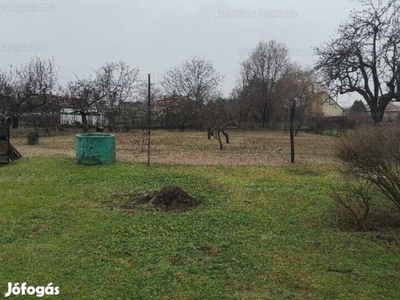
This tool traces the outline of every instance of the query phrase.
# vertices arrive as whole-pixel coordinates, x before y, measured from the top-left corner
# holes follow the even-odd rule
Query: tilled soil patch
[[[195,208],[204,203],[203,201],[191,196],[184,191],[180,188],[176,186],[166,186],[159,190],[154,192],[148,193],[144,193],[131,195],[129,203],[125,203],[121,208],[128,209],[133,208],[138,205],[145,204],[149,204],[153,205],[157,209],[167,212],[182,212],[190,210]]]

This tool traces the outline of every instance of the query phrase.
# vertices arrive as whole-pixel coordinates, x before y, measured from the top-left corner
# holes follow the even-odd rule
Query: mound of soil
[[[195,208],[204,202],[191,196],[184,191],[180,188],[176,186],[166,186],[159,190],[149,194],[144,194],[138,195],[132,199],[137,204],[141,204],[150,203],[155,207],[161,210],[169,212],[181,212],[189,210]]]

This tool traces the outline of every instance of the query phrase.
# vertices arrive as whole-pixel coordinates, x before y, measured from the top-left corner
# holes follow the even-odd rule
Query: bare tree
[[[131,68],[123,62],[117,63],[108,63],[96,72],[96,87],[100,90],[98,94],[102,94],[105,95],[104,102],[105,107],[108,113],[107,116],[109,121],[109,125],[113,128],[116,128],[116,119],[121,113],[121,105],[126,102],[131,101],[138,97],[141,88],[143,88],[143,82],[140,80],[138,75],[139,71],[138,69]]]
[[[109,63],[95,71],[95,78],[76,78],[68,83],[63,92],[65,101],[75,112],[80,114],[82,119],[82,127],[84,132],[88,132],[88,116],[109,109],[111,125],[115,127],[115,119],[120,109],[122,104],[129,100],[134,98],[135,94],[138,93],[141,86],[141,82],[138,77],[139,70],[132,68],[121,62],[117,64],[113,63]]]
[[[168,107],[169,106],[165,107],[165,111],[160,115],[157,111],[156,114],[153,110],[153,103],[158,100],[163,100],[162,90],[158,82],[151,82],[150,87],[150,115],[152,126],[160,126],[168,122]],[[148,83],[144,82],[139,92],[140,96],[139,96],[142,100],[144,104],[143,107],[143,123],[144,121],[142,128],[146,124],[148,124],[148,117],[149,119],[148,113],[149,109],[148,104],[149,106],[148,99]]]
[[[202,118],[207,128],[207,135],[209,140],[213,136],[219,143],[221,151],[223,148],[222,138],[221,134],[224,135],[226,144],[229,144],[229,134],[225,129],[229,121],[229,117],[227,109],[228,100],[221,98],[219,98],[214,101],[208,102],[205,106],[202,112]]]
[[[370,108],[372,120],[379,123],[383,118],[384,111],[388,103],[393,100],[400,101],[400,57],[399,53],[400,35],[400,26],[394,22],[398,16],[400,7],[396,5],[398,0],[377,1],[373,0],[359,0],[364,7],[362,11],[352,11],[347,22],[341,25],[337,31],[338,37],[316,49],[316,53],[319,57],[316,67],[333,93],[338,92],[342,94],[355,92],[361,95]]]
[[[70,81],[64,89],[63,93],[65,101],[69,107],[73,109],[74,113],[79,113],[81,117],[82,121],[82,128],[83,132],[88,132],[88,115],[94,114],[98,112],[100,108],[104,106],[104,99],[106,95],[96,85],[96,81],[90,78],[86,79],[81,79],[77,78],[74,80]]]
[[[235,119],[238,126],[248,126],[250,122],[259,121],[260,117],[259,105],[260,103],[260,85],[253,81],[249,80],[245,78],[239,78],[237,83],[230,96],[234,119]]]
[[[1,72],[0,70],[0,109],[3,114],[4,114],[9,111],[11,111],[10,106],[11,106],[13,102],[13,98],[12,97],[13,93],[11,83],[9,80],[8,74],[7,72],[2,70]]]
[[[19,115],[25,112],[26,110],[24,106],[26,102],[26,99],[24,95],[24,86],[19,80],[17,76],[15,68],[11,66],[9,70],[2,71],[2,86],[1,95],[4,109],[8,114],[12,115],[12,125],[14,128],[18,128],[19,122]]]
[[[250,54],[248,58],[242,63],[241,71],[240,75],[246,86],[251,86],[258,91],[261,107],[261,113],[262,124],[264,127],[270,118],[270,114],[273,108],[274,101],[277,99],[277,95],[281,87],[282,80],[285,76],[290,65],[290,62],[288,58],[288,50],[284,44],[272,40],[268,42],[260,42]]]
[[[201,125],[200,115],[204,104],[216,98],[220,95],[220,85],[224,78],[223,76],[216,72],[211,62],[203,58],[196,58],[196,57],[188,61],[184,61],[182,65],[176,66],[167,71],[164,77],[162,84],[165,93],[169,96],[179,96],[184,101],[181,101],[182,122],[186,123],[189,119],[196,124],[200,129]]]
[[[295,129],[295,136],[296,136],[301,127],[306,124],[310,117],[312,117],[311,104],[312,106],[312,100],[314,96],[321,88],[314,70],[310,69],[304,69],[298,66],[293,66],[286,77],[285,82],[286,99],[291,99],[296,99],[296,108],[293,121],[293,125]],[[288,100],[287,106],[291,106],[290,101]]]
[[[9,112],[14,116],[13,127],[18,127],[18,116],[22,113],[28,112],[32,114],[36,110],[48,104],[56,98],[53,97],[57,83],[58,68],[53,60],[46,60],[38,57],[36,58],[32,58],[30,62],[19,67],[15,67],[11,66],[9,70],[1,73],[0,80],[1,82],[0,87],[1,99],[5,102],[5,106]],[[36,121],[34,118],[35,125],[36,127]]]

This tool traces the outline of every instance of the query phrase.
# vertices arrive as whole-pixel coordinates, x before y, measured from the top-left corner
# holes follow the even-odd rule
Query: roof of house
[[[400,108],[399,104],[395,103],[397,104],[393,103],[388,103],[388,104],[385,109],[385,112],[400,112]]]
[[[400,103],[395,102],[392,102],[388,103],[385,109],[385,112],[399,112],[400,114]],[[367,112],[370,112],[371,110],[367,105]]]
[[[172,96],[167,98],[165,97],[162,99],[156,100],[152,102],[152,106],[155,107],[166,107],[177,106],[179,103],[183,98],[183,97],[176,96]]]
[[[171,106],[171,100],[167,99],[159,99],[161,100],[157,100],[153,101],[152,106],[155,107],[164,107]]]

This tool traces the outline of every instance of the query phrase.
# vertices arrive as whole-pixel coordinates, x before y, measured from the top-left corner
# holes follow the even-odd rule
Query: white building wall
[[[60,112],[60,124],[63,125],[73,125],[73,124],[78,122],[82,125],[82,119],[81,115],[76,113],[71,109],[62,109]],[[91,126],[104,126],[106,122],[106,118],[102,115],[91,115],[87,116],[88,125]]]

